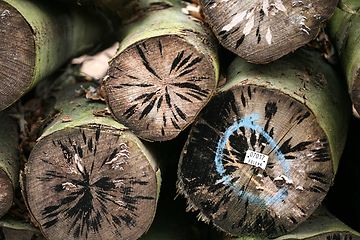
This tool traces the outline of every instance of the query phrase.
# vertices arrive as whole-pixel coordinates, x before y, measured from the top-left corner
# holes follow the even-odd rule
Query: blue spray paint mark
[[[223,155],[223,151],[230,136],[241,127],[246,127],[255,131],[259,132],[265,138],[280,162],[281,166],[285,169],[284,175],[290,179],[289,172],[290,168],[288,164],[285,162],[285,158],[275,140],[259,125],[253,122],[260,118],[260,114],[252,114],[242,118],[233,124],[225,131],[223,136],[219,140],[216,153],[215,158],[216,169],[222,178],[215,183],[217,184],[222,183],[229,186],[233,192],[242,197],[247,198],[251,202],[258,205],[262,205],[266,203],[263,199],[259,199],[257,195],[242,191],[238,186],[234,185],[231,181],[232,179],[229,175],[225,174],[225,170],[222,161]],[[282,189],[276,194],[270,198],[265,201],[270,205],[278,202],[288,196],[287,189]]]

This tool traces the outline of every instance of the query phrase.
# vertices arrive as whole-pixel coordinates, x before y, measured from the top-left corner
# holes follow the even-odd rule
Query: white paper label
[[[259,167],[265,170],[267,164],[268,158],[268,156],[264,154],[256,152],[251,150],[247,150],[244,162],[245,163],[258,167]]]

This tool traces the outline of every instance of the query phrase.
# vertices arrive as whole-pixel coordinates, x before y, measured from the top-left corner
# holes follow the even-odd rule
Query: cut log
[[[52,73],[68,61],[74,57],[89,51],[98,46],[103,38],[109,30],[107,22],[105,20],[90,14],[77,7],[70,8],[61,4],[42,0],[38,1],[18,0],[5,0],[0,2],[0,49],[1,53],[0,58],[0,110],[4,109],[9,106],[22,96],[37,83]]]
[[[38,223],[46,239],[137,239],[148,229],[151,224],[155,214],[160,185],[160,171],[157,163],[150,153],[140,140],[123,126],[111,118],[96,116],[92,113],[105,109],[105,103],[91,101],[81,97],[74,98],[75,90],[81,89],[79,84],[57,93],[57,100],[56,109],[61,109],[61,113],[44,131],[31,152],[25,170],[26,178],[24,183],[28,208],[30,212]],[[84,88],[90,87],[88,83],[83,83]]]
[[[358,113],[360,113],[360,45],[358,40],[360,33],[360,15],[357,13],[360,6],[359,1],[343,0],[341,1],[341,6],[347,6],[340,8],[336,8],[334,14],[327,23],[327,28],[329,36],[335,46],[340,57],[340,62],[343,68],[347,81],[349,92],[353,102],[354,106]]]
[[[42,234],[38,228],[34,227],[31,223],[15,219],[9,215],[4,215],[0,220],[0,239],[5,240],[45,240],[45,238]]]
[[[266,63],[277,59],[289,53],[302,46],[314,38],[318,34],[320,23],[330,17],[336,7],[338,0],[330,0],[326,1],[316,0],[298,0],[294,1],[286,0],[252,0],[240,1],[232,0],[228,1],[216,0],[199,0],[199,3],[205,16],[205,20],[211,27],[213,31],[222,45],[229,50],[248,61],[255,63]]]
[[[267,65],[256,65],[248,63],[237,57],[228,69],[228,81],[216,94],[198,117],[193,126],[179,162],[178,179],[178,189],[188,199],[189,209],[198,210],[203,221],[211,221],[220,229],[232,235],[255,235],[272,238],[280,236],[292,230],[311,215],[324,198],[334,178],[346,138],[348,118],[351,112],[351,104],[344,86],[340,85],[335,73],[331,67],[324,62],[318,54],[302,48],[294,54]]]
[[[274,240],[286,240],[290,239],[295,240],[312,240],[333,239],[344,240],[351,239],[355,240],[360,239],[360,234],[342,222],[335,216],[329,212],[325,206],[321,205],[306,221],[299,225],[296,229],[289,233],[280,237],[273,239]],[[221,240],[265,240],[262,238],[251,237],[247,237],[233,238],[228,236],[224,236]],[[220,238],[217,239],[220,240]]]
[[[217,84],[219,71],[215,38],[207,28],[200,22],[192,20],[180,10],[185,6],[175,2],[173,5],[165,4],[155,4],[141,15],[138,20],[130,25],[121,33],[124,38],[114,58],[110,61],[107,75],[104,79],[102,89],[106,96],[106,100],[110,110],[119,121],[131,129],[134,133],[142,138],[153,141],[166,141],[174,138],[193,121],[196,116],[212,95]]]
[[[0,117],[2,124],[0,128],[0,217],[4,215],[9,210],[12,205],[13,201],[15,187],[17,187],[19,183],[19,171],[18,142],[18,127],[15,121],[8,116],[6,111],[0,112]]]

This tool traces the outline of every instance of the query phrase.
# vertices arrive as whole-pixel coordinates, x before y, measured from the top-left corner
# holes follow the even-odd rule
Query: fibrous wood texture
[[[178,189],[188,200],[190,209],[199,210],[201,218],[205,221],[211,221],[219,228],[232,235],[254,235],[271,238],[280,236],[292,230],[307,218],[323,200],[333,181],[345,142],[348,118],[351,111],[350,103],[345,88],[340,85],[334,71],[316,53],[302,49],[295,54],[266,65],[255,65],[238,58],[230,65],[227,76],[228,81],[216,94],[198,117],[193,126],[179,162],[178,179]]]
[[[342,6],[347,6],[342,8],[336,8],[333,16],[329,19],[327,29],[330,37],[337,50],[340,57],[340,63],[344,70],[346,76],[349,92],[356,110],[360,113],[360,46],[359,41],[360,29],[359,25],[360,21],[359,11],[360,5],[359,1],[341,0]]]
[[[32,150],[25,170],[26,180],[24,185],[30,213],[34,216],[46,238],[51,239],[137,239],[149,228],[155,214],[160,185],[160,171],[155,160],[139,139],[122,125],[109,117],[98,117],[93,115],[93,111],[102,110],[106,105],[102,102],[84,102],[86,98],[80,97],[74,98],[75,90],[81,90],[80,85],[75,85],[69,89],[65,89],[57,95],[58,101],[54,108],[63,110],[61,114],[47,127]],[[89,84],[84,83],[82,87],[87,88]]]
[[[48,76],[65,63],[74,57],[91,50],[98,46],[104,35],[109,31],[107,22],[76,7],[68,7],[57,2],[38,0],[40,1],[16,0],[2,0],[0,3],[0,71],[0,110],[9,106],[41,80]]]
[[[1,124],[0,130],[0,217],[6,213],[10,208],[12,206],[15,188],[18,184],[19,169],[18,146],[18,127],[16,121],[7,116],[7,112],[3,111],[0,114]]]
[[[330,0],[326,1],[316,0],[255,0],[247,0],[243,1],[231,0],[199,0],[199,4],[201,5],[205,18],[213,30],[218,39],[223,46],[248,61],[256,63],[266,63],[277,59],[302,46],[314,38],[318,34],[320,23],[332,15],[337,4],[338,0]]]
[[[181,8],[185,6],[178,3],[155,4],[141,15],[137,21],[129,25],[122,33],[124,40],[120,42],[120,46],[114,58],[110,61],[107,75],[103,81],[103,88],[109,108],[117,119],[132,130],[136,134],[142,138],[154,141],[164,141],[174,138],[193,121],[198,113],[211,97],[217,84],[219,71],[215,39],[209,30],[200,22],[192,20],[182,12]]]

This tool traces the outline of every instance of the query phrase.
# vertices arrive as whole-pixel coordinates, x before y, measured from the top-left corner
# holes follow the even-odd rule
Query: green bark
[[[7,116],[7,112],[2,111],[0,114],[0,118],[2,122],[2,125],[0,129],[0,194],[0,216],[4,215],[8,211],[11,206],[13,202],[13,197],[15,188],[18,184],[19,172],[18,141],[18,127],[16,121]]]
[[[26,176],[25,185],[27,202],[30,212],[39,224],[44,235],[50,239],[116,239],[138,239],[150,226],[154,217],[159,194],[161,177],[157,161],[140,140],[125,127],[108,116],[104,117],[94,116],[93,110],[103,110],[106,106],[104,102],[88,101],[83,97],[77,96],[75,90],[81,90],[80,84],[67,88],[56,94],[57,102],[54,108],[61,110],[61,114],[46,128],[31,152],[25,171]],[[90,83],[82,83],[84,88],[90,87]]]
[[[194,120],[196,116],[212,95],[217,84],[219,73],[219,67],[216,42],[210,31],[201,23],[191,19],[181,11],[185,5],[177,2],[155,3],[145,1],[139,6],[144,9],[138,15],[135,20],[125,27],[120,33],[120,45],[116,54],[110,62],[108,72],[102,83],[107,103],[114,116],[141,138],[153,141],[163,141],[173,139]]]
[[[359,12],[360,4],[358,1],[346,0],[342,0],[339,8],[336,9],[333,16],[327,21],[327,28],[329,36],[337,50],[340,58],[340,64],[342,65],[346,78],[349,92],[355,108],[360,113],[360,57],[359,58],[360,50],[360,45],[358,40],[360,35],[360,17]]]
[[[0,12],[1,16],[0,29],[0,44],[2,51],[0,59],[2,63],[0,66],[0,109],[4,109],[14,102],[40,81],[51,74],[65,63],[73,58],[91,50],[98,46],[100,42],[109,31],[108,23],[103,19],[97,16],[91,15],[87,12],[77,7],[71,7],[52,1],[5,0],[0,3]]]
[[[306,220],[323,200],[333,182],[345,143],[351,107],[349,97],[333,69],[323,61],[319,53],[303,48],[277,61],[264,65],[251,64],[240,58],[236,58],[228,69],[226,84],[220,88],[195,121],[179,162],[178,179],[178,187],[189,201],[189,207],[200,211],[199,216],[206,222],[212,221],[215,226],[231,235],[255,235],[259,237],[275,238],[285,234],[297,227],[300,223]]]
[[[9,215],[4,215],[0,220],[0,235],[1,239],[6,240],[10,240],[14,239],[21,240],[45,240],[45,238],[42,234],[39,229],[34,227],[31,223],[28,222],[15,219]]]

